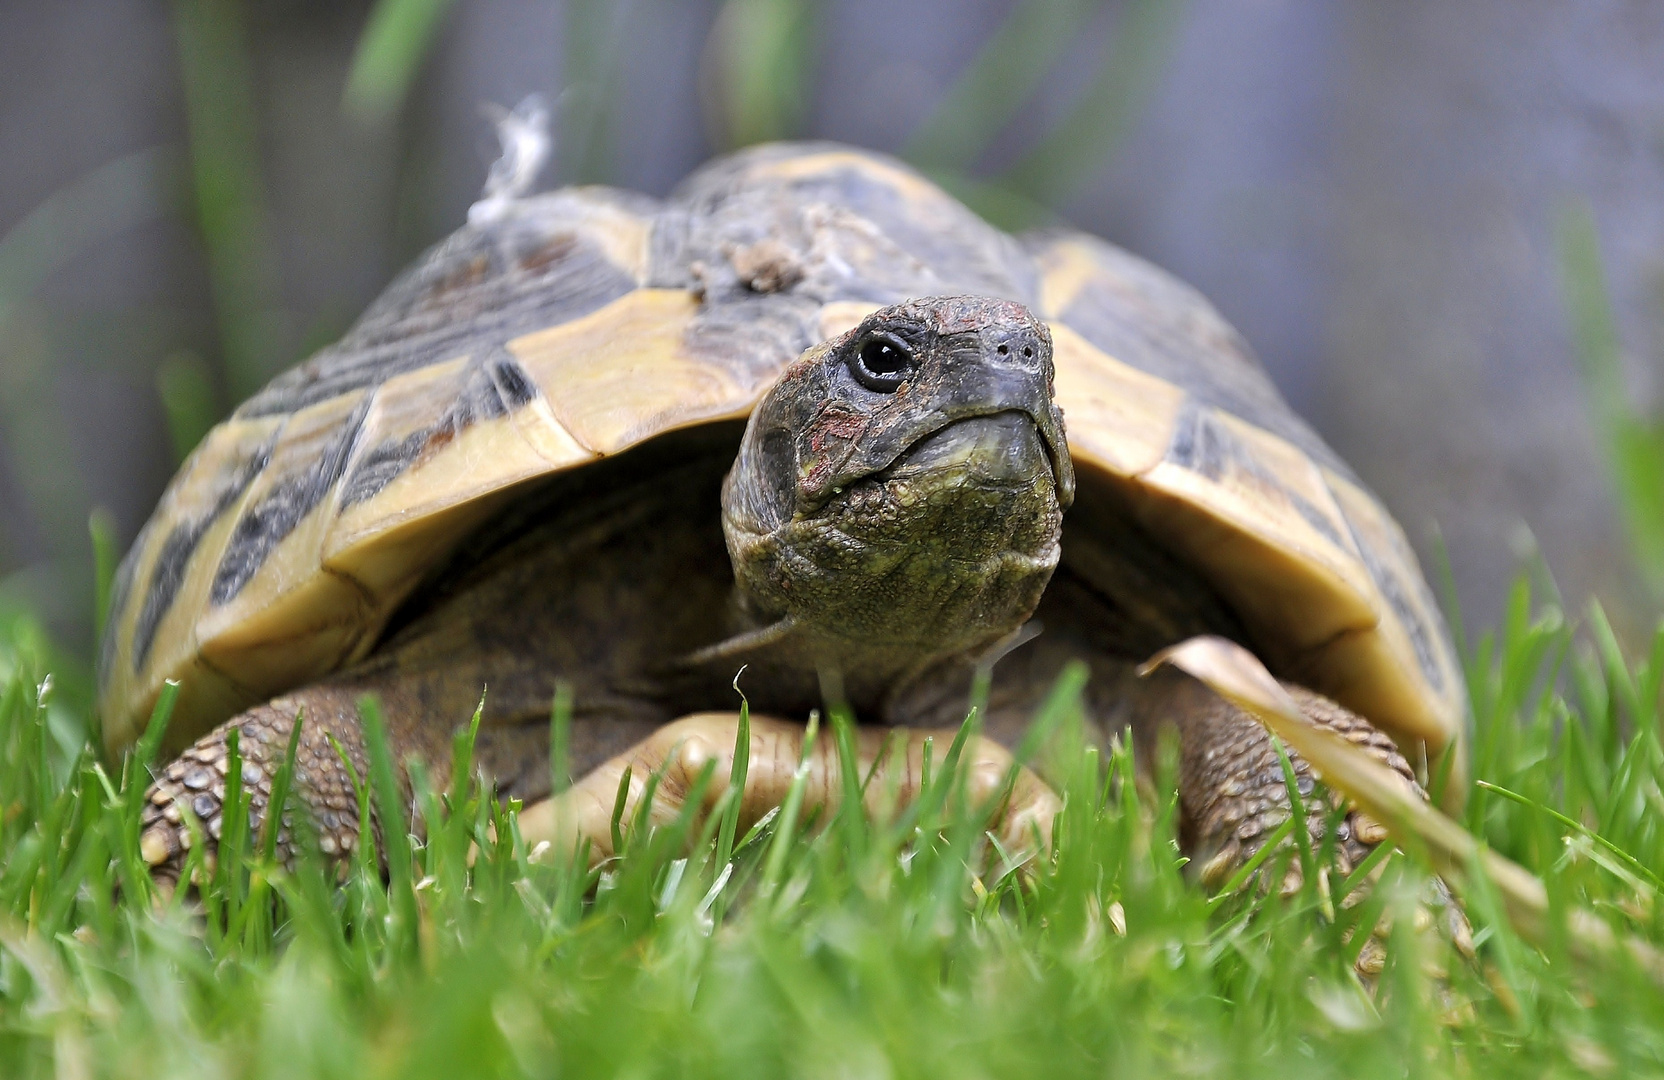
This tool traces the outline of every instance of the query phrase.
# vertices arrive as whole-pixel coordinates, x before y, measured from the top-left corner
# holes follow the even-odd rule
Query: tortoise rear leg
[[[1135,738],[1148,746],[1165,725],[1179,733],[1179,792],[1184,844],[1203,883],[1218,887],[1259,850],[1292,814],[1287,784],[1271,735],[1255,719],[1187,675],[1166,669],[1153,674],[1140,692],[1134,711]],[[1368,721],[1326,697],[1298,685],[1282,683],[1308,719],[1339,734],[1415,784],[1415,774],[1392,740]],[[1354,807],[1348,807],[1335,829],[1334,856],[1338,872],[1350,873],[1389,837],[1385,828]],[[1445,937],[1464,955],[1473,955],[1471,932],[1461,910],[1442,883],[1434,879],[1418,916],[1418,925],[1442,916]],[[1311,805],[1316,780],[1308,763],[1291,749],[1287,749],[1297,788],[1307,807],[1308,844],[1322,844],[1331,810],[1344,805],[1338,801]],[[1372,977],[1384,961],[1384,923],[1373,928],[1372,940],[1360,951],[1357,962],[1360,973]],[[1301,884],[1300,862],[1294,860],[1280,886],[1286,895]],[[1350,904],[1363,900],[1364,889],[1341,901]]]
[[[739,719],[736,713],[697,713],[665,725],[648,738],[585,775],[566,792],[528,808],[519,818],[523,836],[530,845],[548,843],[555,852],[568,852],[588,840],[591,866],[615,855],[611,828],[617,793],[627,768],[631,776],[622,821],[634,821],[651,775],[661,775],[646,817],[654,825],[668,824],[681,812],[708,762],[715,762],[713,783],[705,790],[701,818],[715,806],[731,772]],[[958,731],[866,726],[856,728],[855,756],[863,781],[871,774],[863,801],[870,812],[881,813],[892,797],[896,808],[907,806],[921,791],[925,739],[934,738],[937,764]],[[739,815],[741,829],[748,827],[785,800],[800,762],[805,726],[769,717],[750,718],[749,761]],[[1052,821],[1062,804],[1054,792],[1028,769],[1022,768],[1009,798],[994,810],[993,830],[1009,853],[1049,846]],[[977,737],[964,748],[968,796],[974,805],[982,805],[999,794],[1013,761],[1008,751],[994,741]],[[822,736],[803,763],[806,770],[804,810],[837,807],[843,789],[836,741]]]
[[[1141,687],[1134,713],[1135,739],[1151,748],[1163,727],[1177,729],[1180,750],[1178,782],[1185,844],[1204,884],[1220,885],[1286,821],[1291,811],[1285,776],[1270,736],[1256,720],[1183,673],[1160,670]],[[1292,683],[1283,684],[1311,721],[1337,732],[1413,783],[1415,774],[1389,737],[1361,717],[1321,695]],[[1340,871],[1347,872],[1363,861],[1387,835],[1384,827],[1352,808],[1336,827],[1335,848]],[[1308,763],[1290,748],[1288,754],[1303,801],[1312,798],[1316,780]],[[1321,842],[1330,805],[1312,806],[1306,819],[1312,845]]]

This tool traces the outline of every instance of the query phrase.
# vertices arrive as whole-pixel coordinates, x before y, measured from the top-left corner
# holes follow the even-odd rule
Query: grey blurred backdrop
[[[1648,431],[1664,352],[1664,3],[1591,0],[1313,0],[727,0],[390,0],[378,5],[337,0],[0,1],[0,597],[27,600],[77,649],[91,642],[94,576],[88,512],[105,507],[105,530],[124,551],[184,451],[216,415],[335,334],[421,249],[461,224],[497,148],[480,106],[539,92],[557,104],[559,141],[543,184],[603,180],[660,195],[711,152],[772,134],[834,139],[907,155],[1006,225],[1062,218],[1132,249],[1196,284],[1248,336],[1286,395],[1395,510],[1435,575],[1440,532],[1469,625],[1494,622],[1519,563],[1537,543],[1570,602],[1598,593],[1632,635],[1656,619],[1659,597],[1627,537],[1565,303],[1565,250],[1581,250],[1616,314],[1606,402]]]

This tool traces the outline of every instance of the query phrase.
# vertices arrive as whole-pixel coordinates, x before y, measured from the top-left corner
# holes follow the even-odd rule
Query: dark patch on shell
[[[362,454],[344,484],[340,505],[342,510],[370,499],[419,459],[448,443],[468,427],[480,421],[503,416],[535,400],[539,393],[533,381],[506,348],[499,347],[487,361],[470,363],[462,375],[460,388],[437,423],[396,440],[385,441]]]
[[[222,605],[234,597],[254,575],[269,555],[324,498],[339,480],[369,410],[371,395],[366,394],[331,444],[327,452],[308,469],[274,483],[261,500],[247,510],[236,525],[224,551],[211,588],[210,601]]]
[[[191,556],[210,525],[242,496],[257,475],[266,467],[273,444],[268,442],[248,458],[232,475],[232,479],[216,500],[213,509],[199,518],[183,521],[175,526],[164,543],[151,573],[144,603],[135,626],[133,644],[133,665],[136,672],[143,667],[163,617],[171,606],[183,582]],[[129,558],[135,557],[139,549],[135,548]]]
[[[137,553],[146,549],[152,526],[148,523],[134,541],[131,551],[121,562],[113,581],[107,611],[111,626],[105,630],[100,643],[97,664],[98,679],[101,693],[105,688],[116,663],[116,654],[119,637],[114,624],[127,607],[136,575],[137,565]]]
[[[1169,462],[1189,469],[1216,482],[1223,482],[1229,473],[1249,477],[1258,486],[1281,497],[1316,531],[1337,548],[1344,551],[1348,546],[1332,518],[1305,496],[1290,487],[1273,471],[1265,467],[1229,429],[1217,421],[1213,409],[1193,399],[1187,399],[1179,417],[1166,457]]]
[[[498,355],[487,364],[487,370],[494,382],[501,401],[506,410],[511,411],[529,403],[537,397],[538,393],[536,386],[515,358],[504,349],[500,349]]]
[[[918,296],[962,294],[1006,297],[1033,303],[1038,275],[1015,241],[944,192],[911,197],[878,169],[883,168],[925,179],[899,160],[863,151],[863,159],[790,177],[766,172],[766,166],[816,153],[849,154],[849,148],[833,144],[793,143],[758,147],[715,160],[691,174],[673,191],[671,202],[686,213],[655,238],[654,274],[686,285],[686,268],[696,260],[710,267],[731,267],[732,287],[748,291],[756,288],[743,259],[733,267],[731,256],[765,240],[771,241],[770,261],[792,265],[792,288],[819,301],[858,300],[887,304]],[[881,257],[852,261],[827,256],[870,248],[882,250]]]
[[[430,430],[424,429],[399,440],[390,440],[368,450],[359,460],[344,486],[340,505],[343,510],[374,496],[409,466],[427,445]]]

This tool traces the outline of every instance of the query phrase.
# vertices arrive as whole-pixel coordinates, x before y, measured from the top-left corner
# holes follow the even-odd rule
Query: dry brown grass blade
[[[1313,723],[1251,652],[1221,637],[1203,636],[1189,639],[1152,657],[1139,671],[1144,675],[1165,663],[1185,672],[1250,714],[1286,744],[1306,759],[1327,783],[1387,827],[1396,842],[1412,854],[1420,853],[1458,894],[1466,897],[1472,885],[1472,867],[1479,866],[1495,888],[1517,933],[1535,945],[1545,944],[1549,933],[1549,903],[1544,884],[1524,868],[1484,846],[1456,822],[1437,810],[1406,780],[1340,736]],[[1589,958],[1611,956],[1621,948],[1656,980],[1664,984],[1664,955],[1633,937],[1618,938],[1607,924],[1585,910],[1573,910],[1566,924],[1574,951]]]

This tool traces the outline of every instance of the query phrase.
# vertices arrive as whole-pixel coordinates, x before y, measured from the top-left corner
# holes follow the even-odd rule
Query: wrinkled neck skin
[[[878,394],[849,377],[849,355],[885,311],[844,337],[818,346],[794,364],[754,414],[723,490],[723,523],[735,576],[736,635],[710,651],[712,658],[752,664],[747,681],[842,691],[862,719],[908,723],[899,702],[916,696],[916,683],[949,668],[968,674],[975,662],[1017,632],[1032,614],[1059,560],[1062,512],[1074,490],[1059,414],[1051,403],[1050,341],[1043,327],[1022,308],[977,301],[969,316],[941,300],[925,312],[925,333],[904,319],[879,324],[878,330],[907,340],[918,367],[909,380]]]

